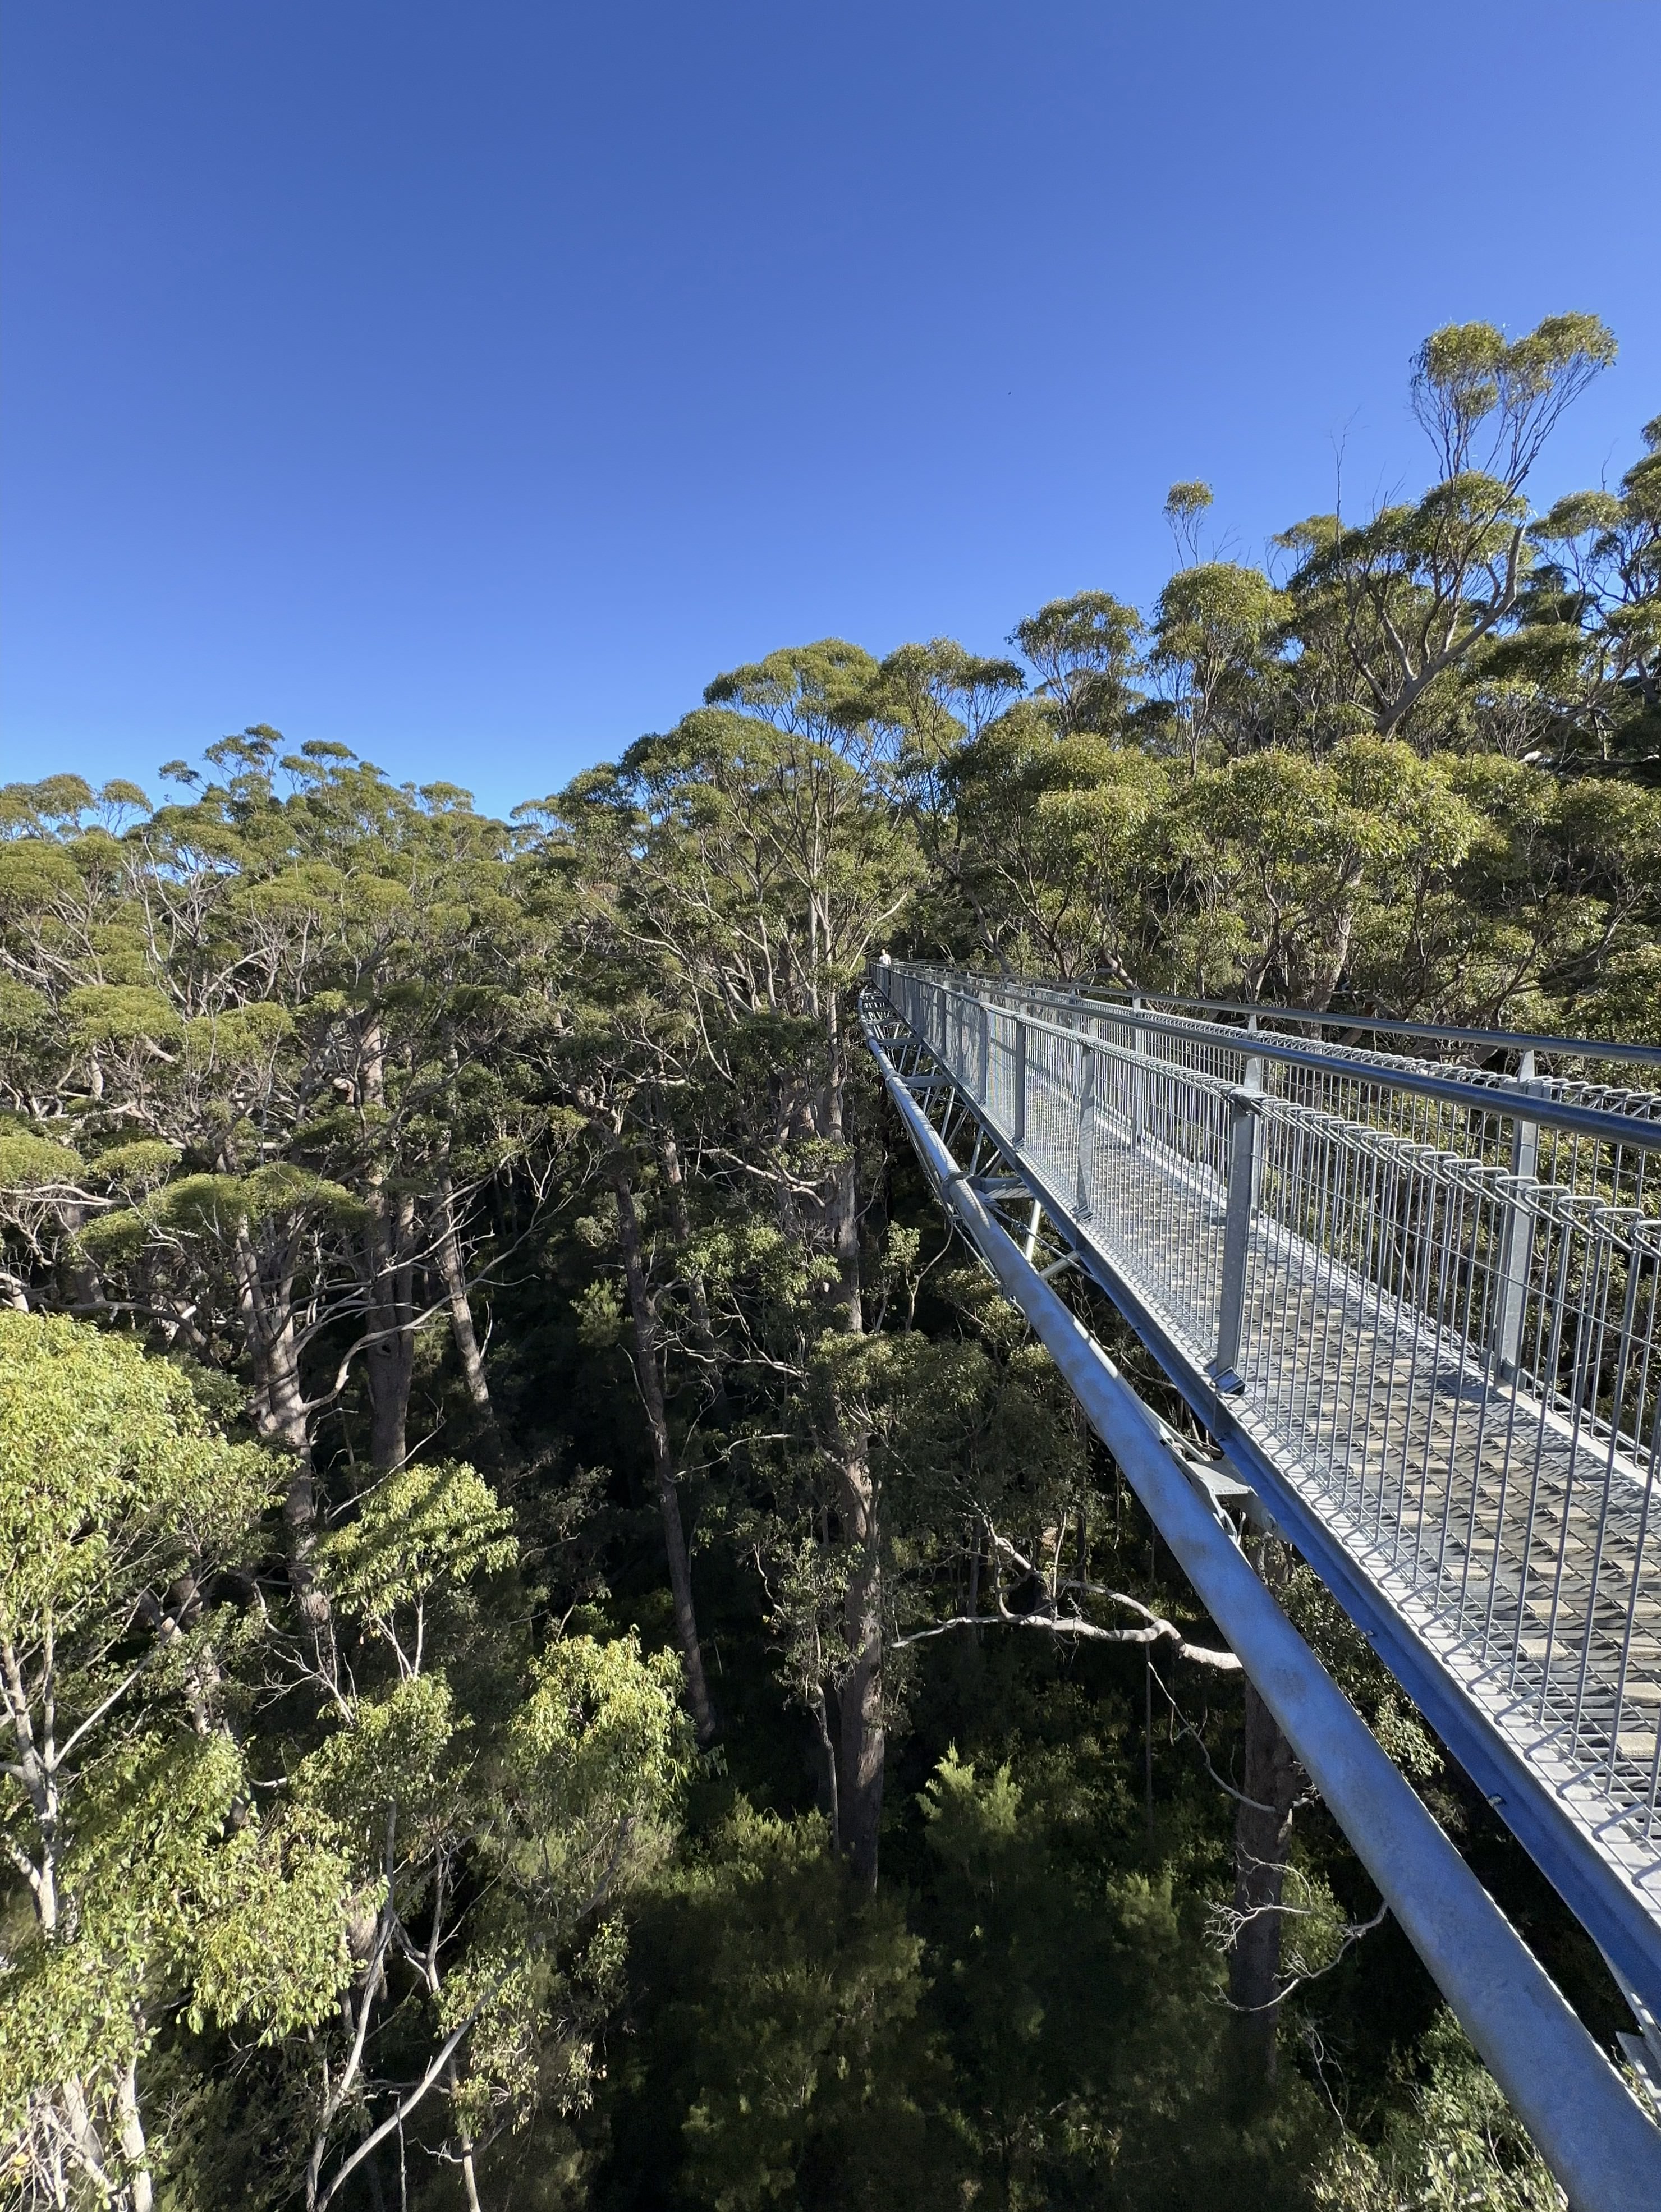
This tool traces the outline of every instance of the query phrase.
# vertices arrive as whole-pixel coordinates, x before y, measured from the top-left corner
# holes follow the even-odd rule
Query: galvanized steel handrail
[[[1428,1059],[1402,1052],[1386,1052],[1315,1036],[1290,1041],[1322,1062],[1384,1068],[1403,1076],[1450,1077],[1484,1091],[1506,1092],[1525,1085],[1534,1085],[1536,1095],[1572,1106],[1661,1122],[1661,1088],[1596,1080],[1583,1075],[1540,1074],[1533,1047],[1548,1048],[1590,1044],[1588,1041],[1516,1036],[1505,1048],[1514,1051],[1519,1065],[1512,1070]],[[1023,981],[1018,988],[1023,998],[1050,1006],[1066,1018],[1123,1012],[1125,1009],[1104,993],[1083,993],[1071,987]],[[1158,1016],[1173,1033],[1179,1030],[1198,1039],[1217,1036],[1223,1026],[1191,1013]],[[1260,1030],[1259,1021],[1275,1010],[1253,1006],[1238,1009],[1246,1014],[1247,1033],[1275,1041],[1275,1032]],[[1652,1054],[1661,1062],[1661,1048],[1617,1048],[1613,1057],[1647,1062]],[[1502,1032],[1473,1031],[1462,1033],[1493,1051],[1502,1048]],[[1127,1001],[1131,1010],[1152,1011],[1148,1001],[1135,996]],[[1186,1002],[1160,998],[1160,1006]]]
[[[945,987],[976,1002],[987,990],[1031,1004],[1050,1003],[1082,1015],[1130,1024],[1141,1032],[1180,1038],[1202,1036],[1209,1043],[1230,1046],[1243,1054],[1387,1086],[1464,1107],[1473,1114],[1494,1114],[1497,1097],[1515,1090],[1521,1079],[1470,1070],[1446,1073],[1434,1064],[1395,1056],[1353,1054],[1342,1047],[1289,1042],[1259,1030],[1243,1031],[1159,1014],[1145,1008],[1071,996],[1048,986],[996,982],[954,970],[890,963],[896,973],[930,973]],[[1543,1088],[1530,1096],[1529,1119],[1592,1139],[1661,1152],[1661,1121],[1573,1103]],[[1074,1023],[1024,1016],[1029,1028],[1073,1036],[1080,1034]],[[1093,1042],[1112,1050],[1104,1039]]]
[[[1109,1001],[1151,1002],[1196,1011],[1234,1014],[1300,1025],[1350,1029],[1372,1034],[1391,1034],[1515,1052],[1597,1060],[1614,1065],[1636,1065],[1661,1068],[1661,1045],[1611,1042],[1542,1033],[1491,1030],[1409,1021],[1369,1014],[1282,1006],[1262,1002],[1237,1002],[1187,996],[1151,988],[1134,988],[1092,983],[1080,994]]]

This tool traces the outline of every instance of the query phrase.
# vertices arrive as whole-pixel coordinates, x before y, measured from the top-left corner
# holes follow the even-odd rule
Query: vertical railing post
[[[1262,1103],[1262,1091],[1243,1085],[1228,1093],[1228,1153],[1226,1206],[1216,1352],[1213,1369],[1218,1390],[1228,1395],[1244,1388],[1238,1372],[1244,1326],[1247,1266],[1256,1166],[1258,1117]]]
[[[1262,1168],[1261,1125],[1254,1115],[1251,1200],[1252,1210],[1256,1211],[1261,1204]],[[1260,1057],[1252,1056],[1246,1059],[1244,1073],[1244,1085],[1249,1091],[1262,1092],[1265,1086],[1265,1061]],[[1247,1016],[1247,1033],[1256,1034],[1258,1028],[1258,1017],[1255,1012]]]
[[[1518,1371],[1532,1255],[1535,1217],[1514,1187],[1506,1208],[1494,1334],[1494,1367],[1498,1380],[1512,1381]],[[1518,1115],[1513,1121],[1509,1172],[1513,1179],[1533,1182],[1538,1169],[1539,1124]],[[1519,1060],[1518,1086],[1527,1091],[1536,1091],[1533,1051],[1524,1051]]]
[[[1097,1076],[1097,1055],[1081,1036],[1080,1046],[1084,1064],[1078,1115],[1075,1214],[1080,1221],[1089,1220],[1093,1208],[1089,1178],[1095,1151]]]
[[[1147,1055],[1144,1032],[1139,1018],[1145,1008],[1143,1000],[1137,996],[1131,1000],[1133,1066],[1131,1082],[1131,1140],[1133,1147],[1139,1144],[1146,1125],[1146,1072],[1141,1063]]]
[[[990,1079],[990,1012],[984,1001],[977,1001],[978,1018],[977,1054],[978,1059],[977,1095],[979,1103],[983,1107],[988,1106]]]
[[[1026,1022],[1017,1015],[1015,1018],[1013,1119],[1013,1141],[1018,1152],[1025,1145],[1027,1121],[1027,1070],[1028,1032]]]

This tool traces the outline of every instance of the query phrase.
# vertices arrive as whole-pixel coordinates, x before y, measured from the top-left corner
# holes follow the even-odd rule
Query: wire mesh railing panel
[[[879,987],[976,1106],[999,1145],[1037,1176],[1197,1369],[1214,1376],[1237,1419],[1508,1728],[1639,1840],[1661,1833],[1661,1513],[1656,1510],[1661,1387],[1661,1092],[1524,1074],[1426,1086],[1426,1062],[1310,1046],[1225,1024],[937,970],[884,965]]]

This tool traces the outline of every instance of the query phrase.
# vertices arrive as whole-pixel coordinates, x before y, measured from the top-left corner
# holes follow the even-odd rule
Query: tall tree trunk
[[[459,2161],[469,2212],[482,2212],[477,2183],[474,2142],[465,2122],[458,2118]],[[453,2100],[460,2094],[459,2071],[453,2054],[446,2068],[447,2083]]]
[[[648,1279],[631,1182],[625,1169],[617,1164],[611,1172],[635,1342],[634,1365],[649,1431],[655,1483],[664,1531],[677,1635],[691,1707],[700,1742],[706,1745],[715,1739],[716,1723],[707,1686],[695,1613],[689,1561],[663,1389],[660,1334],[656,1308]]]
[[[1346,878],[1344,902],[1331,917],[1328,933],[1312,964],[1307,1002],[1312,1010],[1323,1012],[1329,1008],[1347,967],[1355,919],[1354,891],[1360,881],[1359,870],[1353,879]]]
[[[153,2212],[154,2191],[146,2138],[138,2108],[135,2060],[129,2063],[117,2087],[117,2110],[119,2145],[129,2171],[131,2212]]]
[[[85,1225],[88,1208],[79,1201],[64,1204],[60,1215],[65,1234],[58,1265],[66,1295],[64,1304],[90,1308],[98,1299],[100,1288],[97,1270],[80,1251],[75,1242],[75,1233]],[[23,1311],[28,1310],[27,1297],[20,1295],[13,1301]]]
[[[502,1443],[490,1391],[482,1351],[472,1310],[452,1168],[452,1131],[457,1103],[453,1088],[448,1101],[439,1188],[437,1259],[450,1315],[453,1340],[488,1458],[497,1462],[503,1457]],[[453,1035],[447,1032],[444,1057],[453,1085],[459,1070],[459,1054]]]
[[[1244,1680],[1245,1715],[1242,1798],[1236,1809],[1234,1910],[1241,1918],[1230,1957],[1232,2059],[1236,2094],[1249,2102],[1273,2081],[1275,2075],[1282,1929],[1281,1904],[1293,1813],[1303,1776],[1292,1747],[1248,1675]],[[1272,1586],[1282,1578],[1289,1562],[1281,1540],[1265,1536],[1259,1548],[1258,1570]]]
[[[370,1406],[370,1456],[376,1468],[391,1471],[403,1466],[407,1456],[407,1422],[414,1368],[414,1268],[408,1255],[409,1200],[387,1206],[383,1218],[372,1228],[369,1243],[365,1320],[371,1337],[364,1350],[365,1372]]]
[[[838,1509],[843,1538],[854,1549],[844,1609],[845,1669],[838,1684],[841,1749],[839,1790],[842,1844],[858,1880],[873,1890],[877,1885],[885,1746],[882,1692],[882,1563],[879,1494],[871,1466],[869,1434],[863,1424],[844,1418],[837,1439]],[[835,1170],[827,1209],[827,1231],[837,1264],[839,1326],[850,1335],[864,1333],[856,1176],[846,1120],[847,1061],[833,1000],[828,1020],[830,1054],[824,1132],[830,1142],[848,1147]]]
[[[494,1431],[494,1413],[483,1356],[471,1308],[453,1183],[447,1169],[440,1182],[437,1258],[450,1311],[453,1337],[471,1402],[482,1420]]]
[[[710,1403],[719,1419],[727,1413],[727,1403],[724,1373],[721,1365],[703,1272],[687,1258],[684,1265],[691,1332],[698,1353],[709,1364]],[[666,1125],[658,1129],[658,1146],[672,1231],[683,1256],[689,1254],[691,1237],[684,1176],[673,1131]]]
[[[76,2156],[88,2176],[103,2179],[104,2145],[87,2101],[83,2084],[78,2075],[69,2075],[59,2087],[67,2128]]]
[[[407,1457],[407,1420],[414,1366],[415,1211],[413,1197],[388,1188],[384,1162],[372,1157],[368,1174],[369,1219],[361,1261],[369,1340],[364,1350],[365,1370],[371,1413],[370,1456],[377,1469],[390,1470],[401,1467]],[[377,1020],[371,1017],[363,1025],[359,1086],[361,1108],[383,1121],[386,1115],[385,1042]]]
[[[844,1538],[855,1550],[845,1599],[844,1626],[848,1664],[838,1686],[841,1752],[838,1795],[842,1845],[857,1879],[873,1890],[878,1880],[885,1741],[882,1705],[882,1594],[876,1489],[870,1471],[867,1441],[862,1432],[857,1439],[844,1438],[841,1452],[840,1511]]]
[[[282,1514],[289,1589],[302,1618],[313,1632],[320,1631],[329,1618],[328,1599],[316,1584],[313,1561],[317,1538],[317,1503],[309,1415],[301,1383],[290,1293],[289,1255],[279,1255],[276,1267],[268,1271],[246,1221],[239,1225],[234,1256],[238,1315],[255,1381],[251,1415],[261,1437],[293,1455]]]

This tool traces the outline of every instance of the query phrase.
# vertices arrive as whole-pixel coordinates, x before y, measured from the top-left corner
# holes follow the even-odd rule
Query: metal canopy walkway
[[[1185,1012],[883,961],[872,970],[867,1029],[891,1082],[976,1133],[969,1176],[1034,1260],[1040,1232],[1106,1291],[1270,1516],[1310,1561],[1602,1948],[1628,1996],[1661,2014],[1661,1092],[1535,1072],[1553,1040],[1462,1036],[1518,1063],[1500,1073],[1334,1045]],[[1661,1048],[1601,1055],[1661,1064]]]

